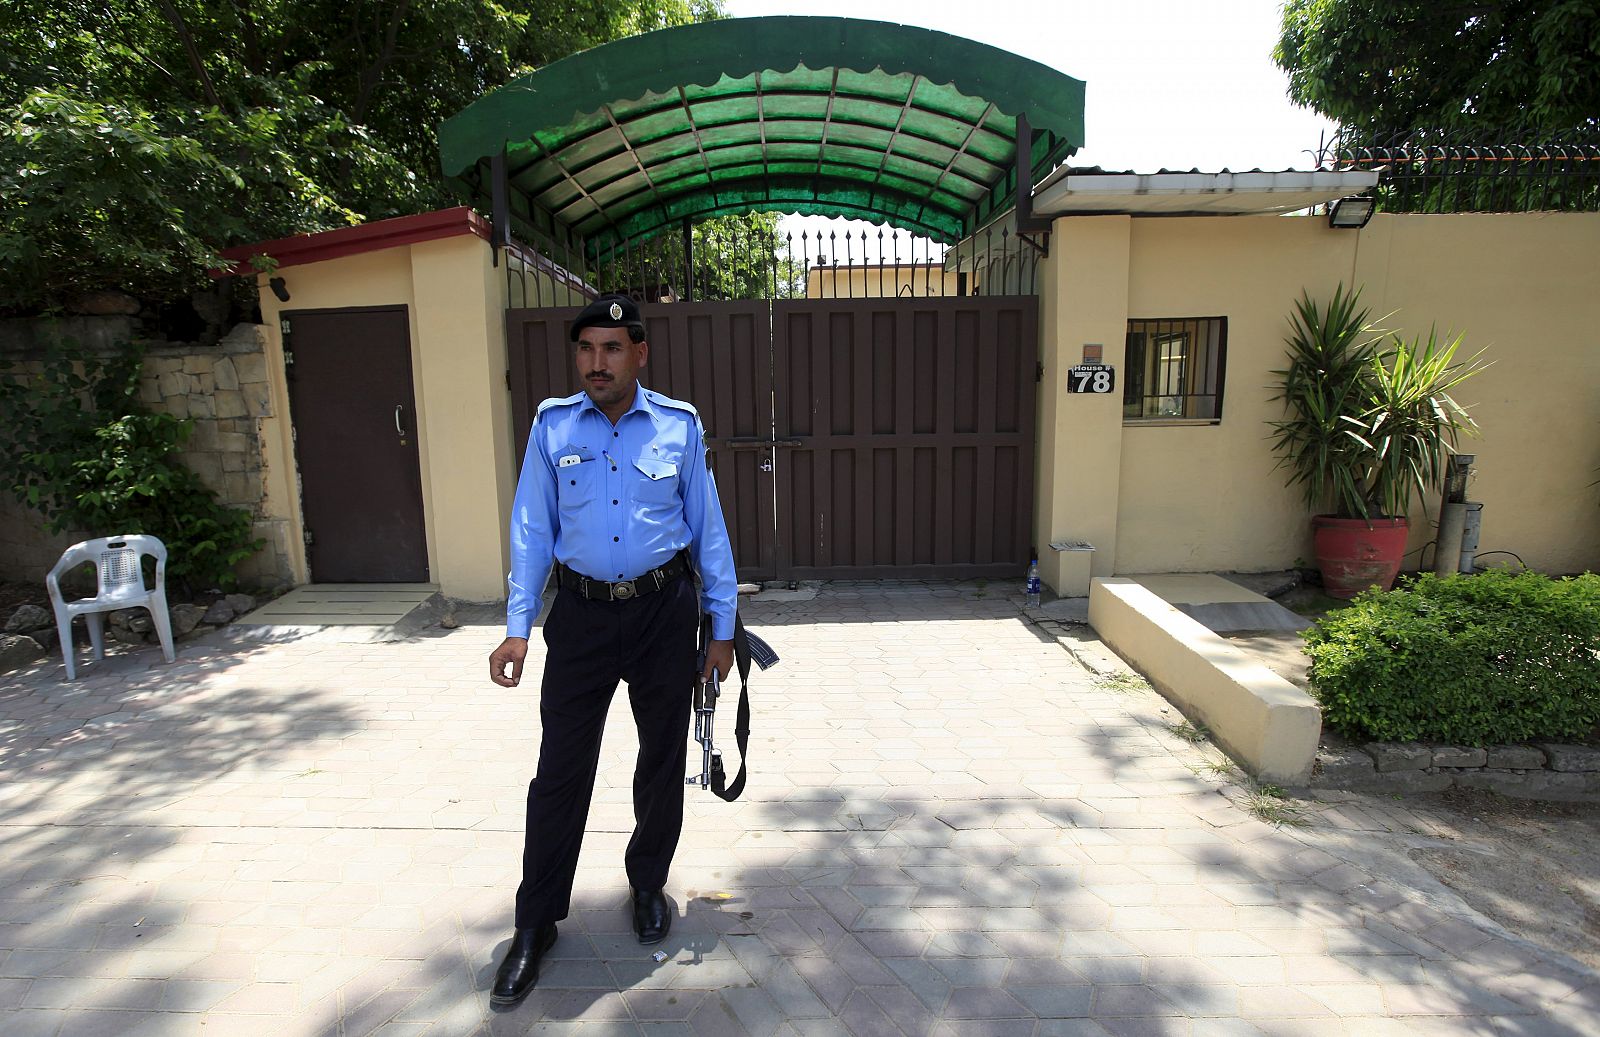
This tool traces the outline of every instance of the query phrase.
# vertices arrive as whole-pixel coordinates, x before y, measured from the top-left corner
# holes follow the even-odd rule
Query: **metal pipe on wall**
[[[1435,575],[1446,576],[1460,571],[1460,566],[1467,508],[1465,503],[1448,501],[1442,504],[1437,536],[1434,569]]]
[[[1459,557],[1459,570],[1464,573],[1475,572],[1475,557],[1479,544],[1483,504],[1479,502],[1468,502],[1463,505],[1465,509],[1465,518],[1462,542]]]
[[[1461,563],[1463,552],[1462,548],[1468,506],[1465,501],[1467,484],[1475,455],[1457,454],[1449,458],[1444,483],[1436,543],[1434,571],[1437,575],[1444,576],[1463,570]]]

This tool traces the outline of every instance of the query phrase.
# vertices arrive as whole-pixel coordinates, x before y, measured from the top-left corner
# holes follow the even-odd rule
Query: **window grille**
[[[1227,333],[1227,317],[1187,318],[1137,319],[1128,321],[1124,387],[1124,420],[1128,422],[1174,420],[1221,421]]]

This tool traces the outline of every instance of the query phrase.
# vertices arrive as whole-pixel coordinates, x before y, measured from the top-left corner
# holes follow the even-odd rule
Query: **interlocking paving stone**
[[[1012,987],[1011,992],[1031,1013],[1043,1019],[1056,1018],[1087,1017],[1090,1013],[1094,987],[1086,983],[1058,983],[1049,985]]]
[[[1401,831],[1411,815],[1325,795],[1312,829],[1280,830],[1253,819],[1206,770],[1204,751],[1171,736],[1172,709],[1152,692],[1107,688],[991,584],[826,584],[810,601],[745,601],[745,618],[784,654],[781,667],[755,676],[750,788],[736,805],[689,791],[686,829],[667,892],[679,914],[659,964],[631,936],[620,859],[631,828],[632,723],[625,706],[612,709],[570,916],[534,993],[515,1010],[490,1009],[486,991],[507,939],[521,850],[522,802],[538,745],[537,684],[506,692],[482,676],[495,628],[469,625],[388,644],[351,643],[302,630],[262,643],[187,642],[175,664],[132,652],[68,685],[44,667],[0,687],[0,1027],[5,1034],[386,1034],[678,1034],[1137,1035],[1583,1035],[1600,1013],[1600,976],[1468,917],[1440,910],[1345,856],[1330,831]],[[535,638],[528,666],[536,674],[544,646]]]

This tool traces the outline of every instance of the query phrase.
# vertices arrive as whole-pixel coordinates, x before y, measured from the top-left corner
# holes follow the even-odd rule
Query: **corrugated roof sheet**
[[[1124,213],[1135,215],[1235,215],[1285,213],[1369,190],[1377,183],[1378,173],[1374,171],[1290,170],[1233,172],[1226,169],[1216,172],[1162,170],[1156,173],[1108,172],[1099,168],[1061,167],[1039,184],[1033,195],[1033,212],[1041,216]]]

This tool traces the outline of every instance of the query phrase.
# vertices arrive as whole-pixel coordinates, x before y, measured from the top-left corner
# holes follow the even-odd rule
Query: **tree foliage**
[[[355,222],[359,217],[324,188],[323,155],[340,154],[352,165],[349,181],[383,181],[406,173],[359,128],[348,125],[310,96],[274,89],[275,106],[245,109],[231,118],[214,109],[156,112],[124,102],[95,100],[73,89],[40,89],[12,108],[0,135],[0,267],[4,268],[4,308],[25,313],[46,308],[81,291],[111,286],[148,299],[183,295],[221,261],[215,251],[227,244]]]
[[[140,291],[176,293],[201,282],[216,249],[241,242],[422,211],[452,203],[439,177],[436,125],[493,87],[568,54],[629,34],[721,15],[717,0],[9,0],[0,7],[0,269],[0,294],[13,312],[47,307],[79,288],[128,284]]]
[[[1600,58],[1600,0],[1481,0],[1457,3],[1428,0],[1286,0],[1274,59],[1289,75],[1289,96],[1297,103],[1311,107],[1350,129],[1368,132],[1479,130],[1550,134],[1600,126],[1600,77],[1594,70]]]

